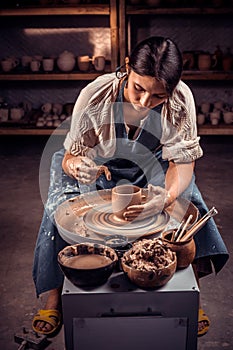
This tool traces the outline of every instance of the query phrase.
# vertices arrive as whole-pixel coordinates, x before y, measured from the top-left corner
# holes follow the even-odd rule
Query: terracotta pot
[[[233,68],[233,56],[230,55],[228,56],[223,57],[222,66],[223,66],[223,70],[226,71],[231,71]]]
[[[196,248],[194,239],[192,238],[191,238],[185,242],[180,242],[182,241],[176,242],[171,242],[171,240],[173,229],[162,233],[162,238],[165,243],[169,246],[171,250],[175,252],[177,257],[177,268],[179,269],[188,267],[193,261],[195,257],[196,252]]]
[[[199,70],[203,71],[208,70],[209,70],[216,67],[217,61],[217,60],[215,56],[216,55],[212,55],[208,53],[200,53],[198,57],[198,66]]]

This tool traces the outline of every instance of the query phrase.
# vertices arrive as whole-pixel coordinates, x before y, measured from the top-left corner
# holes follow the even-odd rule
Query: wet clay
[[[80,269],[90,269],[103,267],[109,265],[112,261],[111,259],[105,256],[100,255],[96,254],[87,254],[83,255],[79,255],[67,258],[65,262],[64,260],[62,264],[68,267]]]

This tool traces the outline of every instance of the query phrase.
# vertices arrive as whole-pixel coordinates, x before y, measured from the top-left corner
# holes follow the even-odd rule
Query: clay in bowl
[[[136,285],[142,288],[149,289],[157,288],[163,286],[171,279],[174,274],[176,270],[177,264],[176,255],[161,239],[157,238],[158,239],[144,239],[133,244],[133,247],[124,254],[121,260],[122,269],[126,274],[129,279]]]
[[[92,243],[82,243],[66,247],[58,253],[58,262],[62,270],[65,275],[74,285],[79,286],[97,286],[105,283],[111,275],[118,260],[116,252],[111,248],[100,244]]]

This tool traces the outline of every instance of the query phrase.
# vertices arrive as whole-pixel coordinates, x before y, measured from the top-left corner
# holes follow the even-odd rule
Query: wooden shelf
[[[68,130],[64,129],[44,129],[36,128],[32,129],[26,128],[17,128],[9,127],[1,128],[0,126],[0,135],[51,135],[51,134],[60,136],[61,135],[66,135],[66,134]]]
[[[46,73],[41,73],[37,74],[37,73],[15,74],[13,73],[9,74],[3,73],[5,74],[0,74],[0,81],[53,81],[64,81],[69,80],[67,81],[76,80],[92,80],[103,74],[103,72],[99,72],[101,73]]]
[[[232,81],[233,79],[233,71],[223,72],[225,71],[183,71],[182,78],[182,80],[208,80],[227,81],[225,80]]]
[[[72,81],[79,80],[93,80],[99,76],[103,74],[103,71],[99,73],[95,72],[88,73],[25,73],[21,74],[15,73],[0,73],[0,81],[49,81],[47,80],[54,81],[64,81],[68,80],[69,81],[74,80]],[[219,72],[211,71],[184,71],[182,75],[182,80],[204,80],[233,81],[233,71],[227,72],[217,71]],[[104,73],[111,73],[110,72],[112,71],[108,68]]]
[[[107,4],[102,4],[82,5],[78,4],[77,6],[66,7],[62,6],[50,7],[44,7],[22,8],[0,9],[0,16],[6,16],[4,17],[11,16],[48,16],[71,15],[110,15],[110,6]]]
[[[206,124],[207,125],[198,126],[198,135],[233,135],[233,125],[220,124],[215,126],[210,125]]]
[[[174,8],[168,8],[162,7],[157,8],[141,6],[127,6],[126,9],[126,14],[129,15],[189,15],[219,15],[224,14],[228,15],[233,13],[233,8],[231,7],[208,8],[201,7],[195,8],[194,7],[188,8],[189,7],[182,8],[178,7]]]

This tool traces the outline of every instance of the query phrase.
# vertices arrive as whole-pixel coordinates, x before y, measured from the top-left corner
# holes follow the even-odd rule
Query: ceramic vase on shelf
[[[75,66],[76,61],[75,57],[73,53],[66,50],[59,55],[59,56],[57,60],[57,65],[60,70],[65,72],[69,72],[73,70]]]

